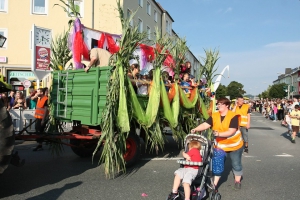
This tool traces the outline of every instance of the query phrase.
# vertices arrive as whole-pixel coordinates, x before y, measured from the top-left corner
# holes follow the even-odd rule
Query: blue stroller
[[[191,195],[190,200],[200,200],[204,199],[215,200],[220,200],[221,196],[216,189],[213,183],[212,166],[211,164],[212,160],[214,147],[212,142],[202,135],[196,134],[188,134],[185,138],[184,144],[184,148],[185,152],[188,152],[189,145],[190,141],[195,140],[199,141],[201,144],[201,148],[200,153],[202,157],[202,162],[197,162],[185,161],[185,159],[177,160],[181,168],[185,165],[194,165],[199,166],[198,173],[196,177],[191,184]],[[179,186],[178,191],[179,197],[176,199],[180,200],[184,200],[185,199],[183,186]]]

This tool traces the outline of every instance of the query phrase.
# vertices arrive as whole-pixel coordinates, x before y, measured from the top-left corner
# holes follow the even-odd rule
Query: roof
[[[168,11],[165,10],[157,1],[153,0],[154,3],[160,8],[162,12],[166,13],[172,21],[173,23],[174,21],[174,20],[168,12]]]

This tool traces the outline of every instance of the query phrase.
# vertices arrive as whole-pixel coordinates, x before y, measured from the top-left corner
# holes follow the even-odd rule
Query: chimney
[[[292,73],[292,69],[290,68],[285,68],[285,74],[291,74]]]

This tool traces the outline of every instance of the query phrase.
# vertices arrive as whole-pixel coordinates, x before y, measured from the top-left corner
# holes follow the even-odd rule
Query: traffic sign
[[[25,80],[23,81],[23,85],[25,88],[29,88],[31,85],[31,81],[27,80]]]

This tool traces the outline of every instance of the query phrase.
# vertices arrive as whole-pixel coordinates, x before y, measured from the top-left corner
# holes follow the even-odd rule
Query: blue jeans
[[[241,176],[243,175],[242,164],[242,155],[244,147],[241,147],[241,148],[235,151],[229,152],[225,152],[227,153],[226,156],[224,160],[224,162],[226,161],[226,157],[229,156],[230,156],[231,160],[232,170],[235,176]],[[213,174],[216,176],[221,176],[221,172],[220,174]]]
[[[274,113],[274,121],[278,120],[277,119],[277,113]]]

